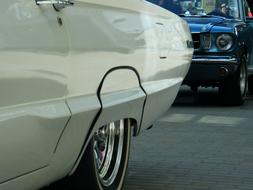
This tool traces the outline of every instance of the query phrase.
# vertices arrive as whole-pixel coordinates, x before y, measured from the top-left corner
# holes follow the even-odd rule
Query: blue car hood
[[[205,32],[216,31],[231,32],[232,29],[234,25],[235,21],[230,19],[227,19],[223,17],[209,16],[211,17],[206,16],[208,17],[183,17],[184,20],[186,20],[192,33],[200,33]]]

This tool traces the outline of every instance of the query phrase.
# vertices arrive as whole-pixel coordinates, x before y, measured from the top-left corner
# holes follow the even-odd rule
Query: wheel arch
[[[128,66],[118,66],[120,67],[115,67],[108,70],[102,78],[97,90],[97,97],[101,106],[94,119],[84,140],[84,142],[74,166],[69,175],[73,174],[77,168],[80,162],[82,157],[85,156],[84,153],[89,142],[92,137],[93,133],[100,127],[109,123],[115,121],[122,119],[129,119],[131,127],[133,128],[133,135],[137,136],[139,129],[141,125],[147,95],[144,89],[141,84],[140,76],[138,72],[135,68]],[[135,83],[136,87],[131,89],[129,93],[127,90],[121,90],[110,93],[107,92],[107,89],[103,88],[107,85],[110,85],[110,80],[114,80],[116,77],[109,78],[119,71],[127,72],[130,74],[124,79],[127,81],[132,80],[135,76]],[[140,109],[133,109],[137,107]],[[111,114],[113,111],[115,114]]]

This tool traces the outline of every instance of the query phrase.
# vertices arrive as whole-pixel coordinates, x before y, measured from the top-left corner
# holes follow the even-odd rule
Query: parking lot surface
[[[129,163],[129,169],[124,190],[253,190],[253,97],[248,98],[243,106],[237,107],[226,107],[221,105],[219,101],[217,91],[212,89],[202,89],[197,95],[187,89],[182,88],[173,106],[167,113],[167,114],[157,121],[152,129],[144,132],[137,138],[133,138],[132,145],[132,150]]]

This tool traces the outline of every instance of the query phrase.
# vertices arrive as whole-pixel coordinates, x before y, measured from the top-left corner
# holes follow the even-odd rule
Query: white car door
[[[36,5],[35,0],[2,0],[0,8],[0,113],[0,184],[33,171],[46,167],[49,163],[50,159],[54,153],[57,143],[70,115],[70,113],[64,99],[67,92],[66,83],[66,67],[68,51],[68,45],[66,33],[59,13],[50,5]]]

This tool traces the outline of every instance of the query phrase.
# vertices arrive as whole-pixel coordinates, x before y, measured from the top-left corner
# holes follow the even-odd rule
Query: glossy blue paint
[[[212,16],[198,17],[194,16],[190,16],[188,17],[182,17],[188,22],[191,32],[194,33],[212,32],[219,33],[233,33],[235,32],[234,28],[239,25],[243,24],[241,21],[233,19],[227,19],[223,17]]]

